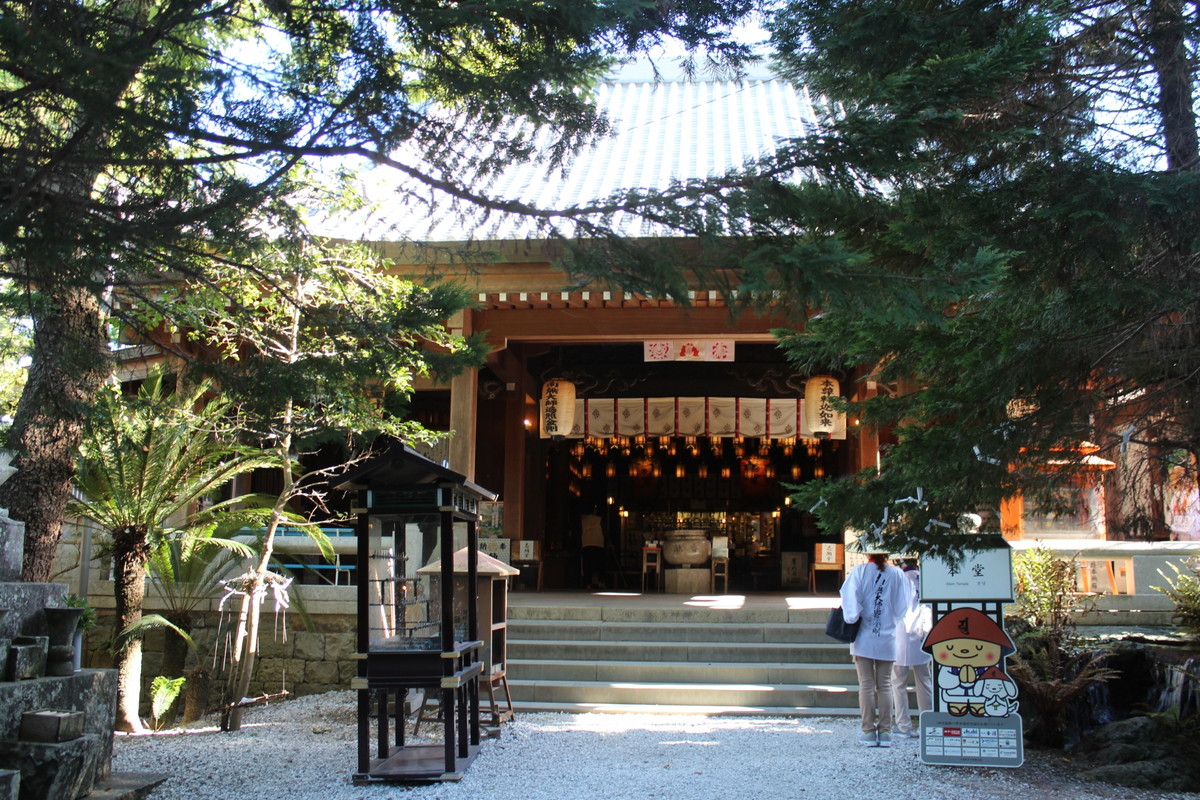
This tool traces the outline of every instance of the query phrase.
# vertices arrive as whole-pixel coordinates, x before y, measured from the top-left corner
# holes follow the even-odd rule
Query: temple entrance
[[[675,531],[702,531],[711,555],[728,558],[728,591],[747,592],[807,588],[807,566],[817,543],[835,540],[820,535],[808,511],[791,506],[786,485],[846,472],[848,448],[842,440],[640,436],[607,440],[543,441],[545,472],[545,561],[547,588],[637,590],[641,590],[643,547],[667,544]],[[677,590],[708,587],[704,577],[692,574],[690,584]],[[602,534],[601,551],[590,528],[598,524]],[[687,567],[709,570],[708,558]],[[672,568],[669,548],[665,568]]]

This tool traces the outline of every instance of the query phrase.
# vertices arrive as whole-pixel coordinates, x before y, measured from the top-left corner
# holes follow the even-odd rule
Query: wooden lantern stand
[[[352,779],[356,785],[380,781],[419,782],[460,779],[481,747],[480,682],[485,670],[485,640],[480,635],[478,592],[478,504],[495,500],[495,495],[405,446],[396,445],[353,471],[335,488],[361,492],[357,525],[358,549],[358,673],[351,686],[358,692],[358,765]],[[443,742],[439,745],[405,740],[405,708],[410,691],[438,696],[442,712]],[[463,543],[466,580],[457,586],[463,593],[456,597],[454,558],[441,558],[437,582],[416,569],[434,561],[437,553],[453,553]]]

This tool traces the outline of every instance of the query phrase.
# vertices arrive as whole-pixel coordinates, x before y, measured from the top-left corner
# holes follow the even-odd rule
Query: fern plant
[[[186,677],[172,678],[160,675],[155,677],[151,685],[151,714],[155,730],[161,730],[168,714],[183,688]]]

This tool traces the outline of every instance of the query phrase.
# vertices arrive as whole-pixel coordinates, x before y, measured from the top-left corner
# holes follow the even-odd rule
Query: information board
[[[1017,714],[998,718],[963,718],[941,712],[927,711],[920,714],[921,740],[921,762],[932,765],[1018,767],[1023,764],[1023,734],[1021,717]]]
[[[954,563],[936,556],[923,556],[920,560],[921,601],[925,602],[948,601],[960,602],[981,601],[996,601],[1011,602],[1014,596],[1011,548],[1006,542],[999,545],[979,550],[965,552],[960,560]]]

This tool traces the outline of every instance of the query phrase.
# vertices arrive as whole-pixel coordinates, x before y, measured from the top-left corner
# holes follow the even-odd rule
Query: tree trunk
[[[184,692],[184,708],[182,718],[182,723],[186,724],[202,718],[208,709],[211,685],[211,674],[202,667],[197,667],[188,674]]]
[[[119,644],[114,654],[114,665],[117,671],[118,685],[118,703],[115,727],[117,731],[142,732],[146,730],[140,718],[141,677],[142,673],[142,638],[141,634],[125,637],[123,633],[127,627],[141,619],[145,588],[146,564],[150,553],[146,526],[128,525],[112,531],[113,545],[114,594],[116,618],[116,633]]]
[[[1176,0],[1154,0],[1150,6],[1148,39],[1151,47],[1151,60],[1159,86],[1158,111],[1162,121],[1168,170],[1200,170],[1200,141],[1194,109],[1192,62],[1188,50],[1187,34],[1189,26],[1182,4]]]
[[[185,672],[189,647],[187,642],[173,630],[165,629],[162,656],[161,674],[167,677],[174,678],[185,676]],[[167,614],[166,619],[190,635],[192,626],[192,619],[190,614],[171,615]]]
[[[244,625],[244,635],[239,636],[231,671],[225,706],[222,714],[221,731],[236,731],[240,729],[244,709],[238,703],[247,696],[256,664],[261,614],[262,599],[254,593],[243,599],[247,613],[243,615]]]
[[[26,385],[16,412],[10,436],[17,472],[0,489],[0,507],[7,507],[12,517],[26,523],[22,580],[29,582],[49,581],[85,420],[99,388],[112,371],[101,304],[92,289],[80,285],[45,289],[48,307],[44,316],[35,322],[32,359]]]

